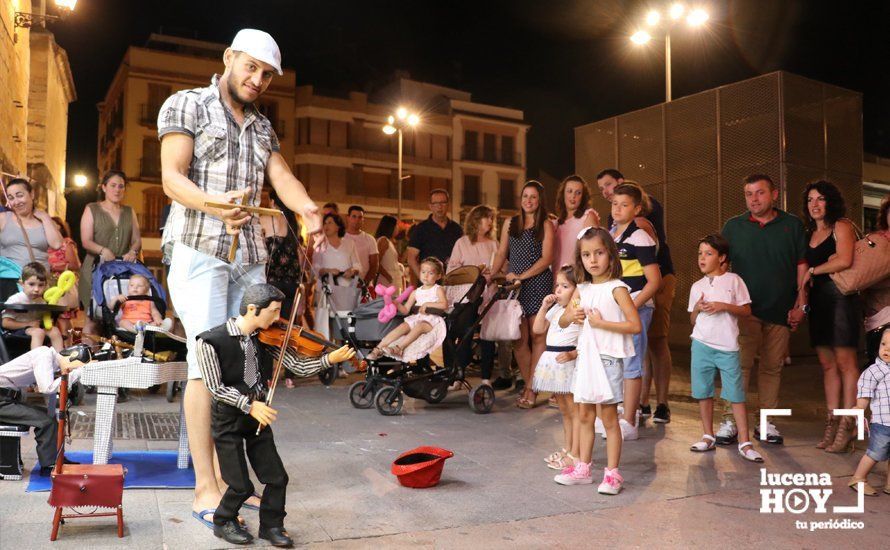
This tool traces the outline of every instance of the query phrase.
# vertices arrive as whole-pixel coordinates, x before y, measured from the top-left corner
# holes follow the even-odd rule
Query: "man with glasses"
[[[407,260],[415,281],[419,278],[419,260],[432,256],[440,259],[446,266],[455,242],[464,235],[461,226],[448,217],[450,196],[447,190],[438,188],[430,191],[430,207],[431,215],[415,227],[411,233],[407,251]]]

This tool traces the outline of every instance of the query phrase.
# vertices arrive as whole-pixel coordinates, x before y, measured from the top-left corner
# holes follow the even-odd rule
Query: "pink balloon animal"
[[[398,310],[395,303],[403,303],[410,295],[414,291],[414,287],[410,286],[398,296],[393,299],[396,289],[394,286],[385,287],[380,284],[376,284],[375,291],[378,297],[383,297],[385,305],[378,314],[378,321],[382,323],[387,323],[397,315]]]

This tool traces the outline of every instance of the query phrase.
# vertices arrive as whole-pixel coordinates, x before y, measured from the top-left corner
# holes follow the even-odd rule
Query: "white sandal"
[[[763,463],[764,461],[763,457],[753,448],[753,444],[749,441],[738,444],[738,450],[740,455],[747,460],[758,463]]]
[[[713,450],[716,448],[716,440],[714,436],[707,434],[703,434],[700,441],[697,442],[690,447],[690,450],[694,452],[705,452]]]
[[[555,470],[562,470],[567,467],[578,463],[578,460],[569,453],[567,452],[556,460],[547,463],[548,468]]]
[[[558,460],[567,454],[567,450],[564,448],[559,451],[553,452],[549,456],[545,458],[545,462],[548,463],[553,462]]]

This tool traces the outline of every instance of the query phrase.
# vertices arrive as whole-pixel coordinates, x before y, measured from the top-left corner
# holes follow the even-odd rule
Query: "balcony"
[[[522,158],[521,153],[510,150],[482,150],[478,147],[472,147],[462,146],[460,160],[521,167],[522,165]]]

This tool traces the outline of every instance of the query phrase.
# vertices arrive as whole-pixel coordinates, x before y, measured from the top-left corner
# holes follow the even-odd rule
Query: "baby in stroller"
[[[117,323],[118,328],[131,332],[136,332],[136,323],[140,322],[161,327],[168,331],[172,329],[172,319],[165,319],[160,312],[156,304],[151,300],[133,298],[150,296],[150,283],[146,276],[135,274],[130,276],[126,295],[120,294],[110,301],[109,306],[113,311],[120,304],[121,315]]]
[[[385,355],[404,362],[416,361],[426,356],[444,341],[447,331],[445,320],[440,316],[428,313],[428,309],[438,309],[443,311],[449,306],[444,288],[438,284],[444,273],[444,267],[441,261],[433,257],[428,257],[421,262],[419,278],[422,286],[411,293],[405,304],[396,304],[400,313],[407,315],[404,322],[386,335],[369,355],[368,359],[373,360]],[[409,315],[411,310],[414,305],[420,306],[417,314]]]

